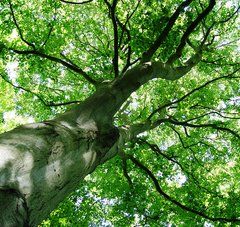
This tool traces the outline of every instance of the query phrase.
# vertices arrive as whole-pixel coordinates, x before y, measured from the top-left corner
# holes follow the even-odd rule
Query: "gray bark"
[[[102,124],[95,120],[93,108],[98,106],[88,105],[85,102],[76,109],[69,112],[51,121],[20,126],[9,132],[5,133],[0,136],[0,150],[1,154],[0,163],[0,226],[37,226],[57,205],[65,197],[76,188],[80,180],[93,171],[98,165],[106,160],[108,156],[110,157],[114,155],[111,149],[118,138],[118,131],[110,124]],[[88,102],[92,103],[94,99]]]
[[[127,135],[113,126],[113,116],[120,108],[124,101],[136,90],[142,85],[153,78],[160,77],[166,79],[173,80],[179,78],[189,71],[192,66],[183,72],[181,69],[175,69],[162,63],[153,63],[149,62],[137,66],[131,69],[122,77],[117,79],[111,83],[99,87],[95,93],[74,109],[63,114],[50,121],[25,125],[18,127],[13,130],[0,135],[0,226],[36,226],[71,192],[77,187],[79,183],[85,176],[94,171],[97,166],[111,158],[117,154],[119,148],[124,145],[124,138],[130,138],[132,135]],[[135,134],[130,129],[128,133]]]

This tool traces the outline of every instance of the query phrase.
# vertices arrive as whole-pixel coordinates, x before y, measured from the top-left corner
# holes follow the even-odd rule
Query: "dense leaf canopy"
[[[190,72],[176,80],[153,79],[139,88],[123,105],[114,118],[115,126],[127,129],[132,125],[152,121],[151,126],[138,135],[130,139],[119,155],[99,167],[81,183],[78,189],[74,192],[43,222],[42,226],[211,226],[230,225],[239,221],[240,213],[240,158],[239,111],[240,107],[239,66],[239,2],[234,0],[229,1],[185,0],[128,0],[116,1],[98,0],[78,2],[47,0],[33,1],[17,0],[1,0],[0,8],[0,131],[3,132],[28,121],[41,121],[52,118],[84,100],[103,84],[123,76],[126,71],[140,62],[152,60],[172,64],[180,69],[185,64],[193,64]],[[201,55],[200,59],[196,62],[191,57]]]

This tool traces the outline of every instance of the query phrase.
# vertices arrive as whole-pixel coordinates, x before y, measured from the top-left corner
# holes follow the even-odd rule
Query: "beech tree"
[[[0,114],[1,121],[0,150],[0,226],[130,226],[236,226],[240,221],[240,178],[239,91],[239,1],[191,0],[120,0],[87,0],[83,1],[53,0],[2,0],[0,4]]]

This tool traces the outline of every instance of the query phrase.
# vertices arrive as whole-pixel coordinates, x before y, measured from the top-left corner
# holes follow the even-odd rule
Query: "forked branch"
[[[197,124],[189,123],[189,120],[183,121],[179,121],[175,119],[171,118],[166,118],[168,119],[162,119],[159,121],[164,122],[168,122],[175,125],[181,125],[185,127],[196,128],[210,128],[215,129],[219,131],[223,131],[227,132],[231,134],[240,140],[240,135],[236,132],[228,128],[215,123],[211,123]]]
[[[197,215],[211,221],[216,222],[221,222],[240,223],[240,219],[239,219],[235,217],[230,218],[220,217],[212,217],[208,215],[201,211],[199,211],[188,206],[178,201],[164,192],[159,183],[157,179],[151,171],[143,164],[138,160],[131,155],[126,156],[139,168],[144,171],[147,175],[153,182],[156,189],[159,194],[172,203],[177,206],[186,211]]]
[[[61,59],[54,56],[49,55],[37,50],[19,50],[11,48],[8,48],[15,53],[25,55],[35,55],[45,59],[47,59],[60,64],[77,73],[81,75],[89,82],[95,86],[99,85],[98,84],[98,82],[92,78],[84,71],[81,68],[74,64]]]
[[[63,102],[59,103],[55,103],[51,101],[49,102],[44,99],[41,95],[29,89],[19,85],[15,85],[12,81],[8,80],[3,74],[0,74],[0,77],[9,84],[13,87],[17,89],[19,89],[29,93],[34,96],[38,98],[44,106],[48,107],[52,107],[63,106],[74,104],[78,104],[82,101],[76,101],[78,100]]]
[[[150,61],[155,52],[156,52],[161,45],[166,39],[168,35],[175,23],[183,9],[189,5],[193,0],[187,0],[185,1],[179,5],[175,12],[173,13],[164,29],[155,41],[145,53],[144,51],[142,58],[142,62],[146,62]]]
[[[15,14],[13,8],[13,6],[11,0],[7,1],[9,2],[9,5],[13,20],[14,23],[18,31],[20,37],[23,42],[26,43],[26,44],[34,49],[35,49],[35,45],[32,43],[28,41],[24,38],[23,33],[16,19]]]
[[[200,91],[201,90],[211,84],[223,79],[236,79],[240,78],[240,76],[234,76],[234,74],[238,72],[240,69],[240,68],[237,68],[237,69],[227,75],[220,76],[206,82],[199,86],[195,88],[178,99],[174,101],[170,102],[168,102],[160,106],[152,112],[148,118],[149,119],[150,119],[157,113],[163,109],[164,109],[170,106],[178,103],[186,99],[196,92]]]
[[[172,54],[169,58],[167,62],[169,64],[171,64],[182,55],[182,52],[190,35],[200,23],[203,19],[207,17],[207,16],[211,11],[216,3],[216,1],[214,0],[210,0],[209,3],[208,7],[200,14],[198,16],[188,27],[182,37],[180,41],[180,43],[177,48],[174,54]]]

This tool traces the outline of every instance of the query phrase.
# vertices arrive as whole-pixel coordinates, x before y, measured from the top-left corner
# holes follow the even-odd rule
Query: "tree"
[[[87,0],[82,2],[45,0],[39,1],[3,0],[0,7],[1,27],[0,56],[2,131],[0,138],[0,226],[36,226],[49,216],[50,212],[73,191],[78,188],[50,218],[53,223],[59,212],[75,209],[76,217],[62,220],[62,224],[108,225],[107,216],[113,224],[123,226],[129,223],[150,226],[164,226],[168,224],[209,226],[225,223],[232,224],[240,222],[239,179],[240,157],[239,152],[239,36],[238,17],[239,7],[237,1],[194,0],[132,1]],[[40,123],[27,123],[22,125],[7,120],[7,113],[14,113],[24,119],[30,118]],[[93,204],[103,207],[101,211],[96,211]],[[123,217],[128,217],[128,223]]]

